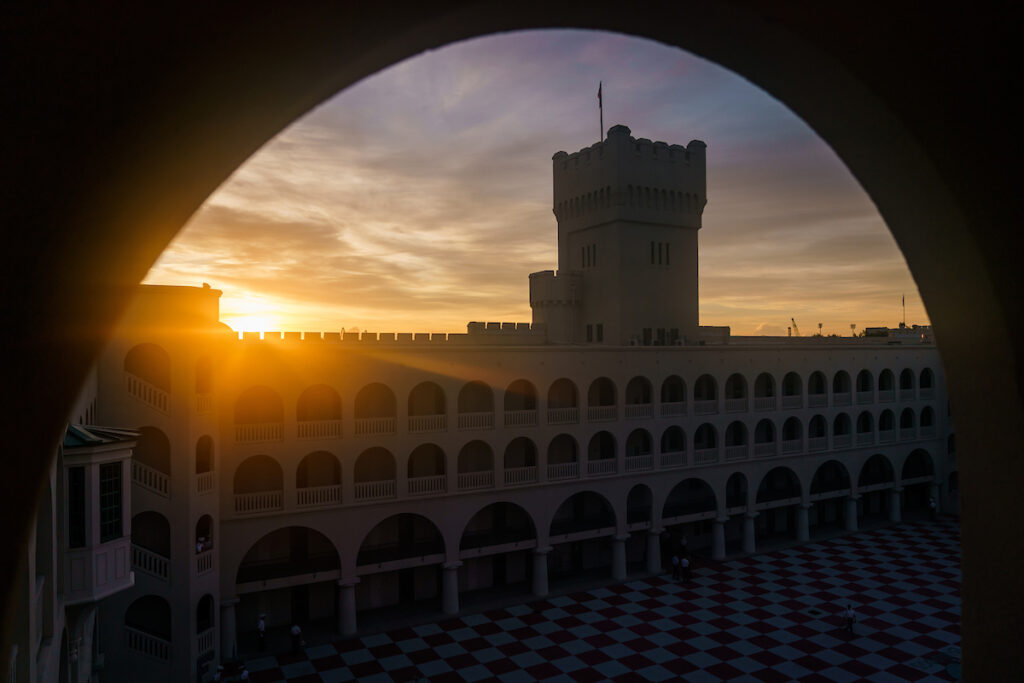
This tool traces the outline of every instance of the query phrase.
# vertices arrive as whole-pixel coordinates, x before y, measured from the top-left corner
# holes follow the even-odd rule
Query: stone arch
[[[661,437],[661,453],[678,452],[686,452],[686,439],[685,432],[678,425],[674,425],[667,428],[663,433]]]
[[[724,388],[724,396],[726,400],[730,400],[743,399],[747,398],[747,382],[745,377],[740,373],[733,373],[727,379]]]
[[[646,405],[652,403],[653,391],[650,380],[642,376],[636,376],[631,379],[627,385],[625,393],[625,405]]]
[[[142,343],[131,348],[125,356],[123,365],[124,371],[137,377],[166,393],[171,393],[171,363],[169,354],[159,345],[151,343]]]
[[[212,438],[208,435],[204,435],[198,439],[195,449],[195,474],[201,474],[214,471],[214,446]]]
[[[851,482],[849,472],[845,466],[837,460],[833,459],[823,463],[815,470],[810,487],[810,494],[813,495],[851,489]]]
[[[158,428],[150,426],[145,426],[138,429],[139,435],[136,446],[132,454],[132,460],[167,475],[171,475],[171,446],[166,434]]]
[[[616,526],[616,515],[613,507],[606,497],[596,492],[587,490],[576,493],[570,496],[559,505],[552,519],[550,527],[550,536],[556,536]]]
[[[893,468],[889,459],[884,454],[876,453],[871,456],[862,466],[858,478],[858,487],[863,487],[877,484],[893,482],[894,478]]]
[[[158,595],[149,594],[140,597],[133,601],[125,611],[124,622],[127,627],[158,638],[168,642],[172,642],[172,614],[170,605],[166,599]]]
[[[880,392],[884,391],[889,392],[894,391],[895,387],[895,378],[893,372],[889,369],[884,369],[879,373],[878,382],[878,388]]]
[[[851,393],[851,382],[849,374],[844,370],[839,370],[833,375],[832,390],[834,395],[848,394]]]
[[[802,422],[795,416],[791,416],[785,420],[782,429],[782,441],[792,441],[801,439],[803,435]]]
[[[930,389],[934,388],[935,381],[934,377],[934,373],[930,367],[926,367],[922,369],[918,379],[920,389]]]
[[[650,433],[645,429],[640,428],[632,431],[629,435],[626,442],[626,457],[649,455],[652,453],[652,438]]]
[[[321,450],[309,453],[301,460],[296,470],[296,488],[311,488],[325,486],[333,486],[341,484],[341,466],[336,456],[330,452]]]
[[[811,373],[808,382],[808,395],[825,395],[827,392],[827,381],[824,373],[820,371],[815,371]]]
[[[360,545],[356,561],[357,566],[362,566],[445,553],[445,544],[443,536],[436,524],[425,516],[413,513],[398,513],[385,518],[375,525],[364,537]]]
[[[754,384],[754,394],[755,398],[772,398],[776,396],[776,384],[774,376],[767,372],[762,372],[756,378]]]
[[[530,411],[536,410],[537,406],[537,392],[535,387],[532,383],[525,379],[517,379],[508,385],[505,390],[503,402],[504,402],[504,412],[529,410]]]
[[[271,388],[264,386],[252,386],[243,391],[236,400],[234,411],[234,424],[253,424],[280,423],[284,421],[284,405],[281,396]]]
[[[703,423],[696,430],[694,438],[694,450],[707,449],[713,449],[718,447],[717,430],[711,423]]]
[[[900,429],[914,429],[916,418],[914,411],[912,408],[907,407],[902,410],[900,416]]]
[[[390,388],[380,383],[371,383],[361,388],[355,397],[354,410],[355,419],[380,418],[387,418],[396,417],[397,411],[395,394]]]
[[[372,447],[365,450],[357,457],[354,467],[354,482],[359,483],[394,480],[396,476],[396,467],[395,458],[389,450],[381,447]]]
[[[856,426],[857,434],[866,434],[874,432],[874,417],[870,411],[864,410],[858,416]]]
[[[694,385],[694,401],[708,401],[717,400],[717,382],[710,374],[702,374],[697,380]]]
[[[636,484],[629,491],[627,495],[626,510],[626,523],[629,524],[648,522],[652,521],[653,505],[653,495],[650,487],[644,484]]]
[[[725,445],[727,448],[733,446],[743,446],[748,444],[748,435],[746,425],[741,421],[736,420],[730,423],[727,428],[725,434]]]
[[[859,371],[856,378],[856,390],[858,393],[865,392],[870,392],[874,390],[874,378],[870,370],[865,368]]]
[[[904,368],[900,374],[900,391],[912,391],[915,387],[914,371],[910,368]]]
[[[171,534],[170,523],[164,515],[156,511],[148,510],[135,514],[132,519],[131,540],[133,545],[138,546],[166,558],[171,558]]]
[[[686,385],[684,380],[678,375],[670,375],[662,382],[661,391],[661,403],[685,403],[686,399]]]
[[[801,396],[803,392],[803,384],[801,376],[796,371],[790,371],[784,376],[782,384],[782,397],[792,397]]]
[[[306,388],[299,396],[296,407],[296,414],[298,422],[311,421],[342,420],[342,399],[336,390],[326,384],[318,384]]]
[[[935,414],[933,408],[930,406],[926,406],[921,410],[919,423],[922,428],[933,427],[935,424]]]
[[[827,437],[828,429],[828,423],[826,418],[820,414],[815,414],[811,419],[808,425],[808,438],[823,438]]]
[[[424,443],[416,447],[411,453],[407,461],[407,477],[411,479],[421,477],[438,476],[446,473],[446,455],[441,447],[433,443]]]
[[[273,458],[267,455],[260,454],[248,457],[239,465],[234,474],[233,481],[233,494],[242,494],[266,492],[283,490],[283,471],[279,463]]]
[[[459,414],[494,412],[494,392],[490,386],[481,381],[472,381],[465,384],[460,390],[457,401]]]
[[[410,391],[408,399],[408,416],[413,417],[422,416],[445,415],[447,411],[445,394],[442,388],[434,382],[427,381],[419,383]]]
[[[615,459],[617,448],[616,439],[610,432],[602,430],[593,435],[588,443],[587,458],[588,461]]]
[[[879,414],[878,427],[880,432],[890,432],[895,430],[895,416],[892,410],[886,409]]]
[[[341,562],[340,553],[330,538],[321,532],[308,526],[294,525],[279,528],[264,534],[251,545],[241,560],[235,574],[235,584],[243,584],[325,572],[340,571]]]
[[[599,377],[592,382],[588,390],[588,407],[603,407],[616,405],[616,388],[614,382],[610,379],[606,377]]]
[[[460,536],[459,550],[463,551],[484,547],[532,540],[537,538],[536,524],[531,514],[520,505],[505,501],[491,503],[477,511],[466,524]]]
[[[213,596],[209,594],[204,594],[197,603],[196,612],[196,635],[200,634],[215,627],[215,605]]]
[[[548,408],[552,409],[575,408],[579,406],[578,399],[578,391],[576,386],[572,381],[567,378],[561,378],[552,383],[548,392]]]
[[[901,469],[901,480],[904,480],[927,476],[932,476],[935,474],[934,465],[931,455],[925,449],[915,449],[906,458]]]
[[[505,449],[504,454],[503,463],[506,470],[524,467],[533,467],[537,465],[537,448],[534,442],[530,439],[526,437],[518,437],[509,442]]]
[[[573,463],[579,461],[578,449],[578,445],[575,439],[569,434],[559,434],[550,441],[547,451],[547,465]]]
[[[838,436],[851,434],[852,430],[852,421],[850,415],[844,412],[841,412],[836,415],[833,421],[833,435]]]
[[[711,486],[703,479],[696,477],[688,477],[675,485],[671,490],[666,498],[662,508],[662,520],[688,515],[715,511],[717,507],[717,498]]]
[[[800,498],[802,489],[798,476],[788,467],[780,466],[772,469],[763,477],[758,487],[756,498],[757,504],[773,502],[781,499]]]
[[[776,431],[774,423],[771,419],[763,418],[756,424],[754,438],[755,444],[768,443],[773,443],[777,440],[776,435]]]
[[[213,531],[214,527],[213,518],[208,514],[203,514],[198,519],[195,526],[195,534],[196,548],[197,552],[205,552],[213,547]]]
[[[459,452],[457,465],[459,474],[489,471],[494,470],[494,462],[493,451],[490,445],[480,440],[473,440],[464,445]]]

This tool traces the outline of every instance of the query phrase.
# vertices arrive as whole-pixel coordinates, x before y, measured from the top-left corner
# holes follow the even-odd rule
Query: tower
[[[618,124],[609,129],[607,139],[570,155],[561,150],[553,156],[553,209],[558,225],[558,270],[530,274],[530,292],[534,323],[547,323],[549,340],[555,343],[586,343],[660,345],[696,340],[698,329],[698,232],[706,199],[706,144],[694,139],[686,147],[633,138],[628,127]]]

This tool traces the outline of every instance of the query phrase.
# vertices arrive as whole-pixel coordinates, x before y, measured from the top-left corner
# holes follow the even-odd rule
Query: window
[[[658,243],[658,264],[661,265],[663,264],[663,243]]]
[[[655,265],[655,244],[652,240],[652,242],[650,242],[650,261],[651,265]]]
[[[122,487],[121,478],[122,464],[119,462],[100,465],[100,543],[116,539],[122,537]]]
[[[581,246],[581,266],[585,268],[588,264],[587,265],[586,252],[586,247]]]
[[[603,324],[596,324],[596,342],[603,342]]]
[[[86,546],[85,531],[85,471],[83,467],[70,467],[68,471],[68,548],[80,548]]]
[[[597,263],[597,253],[596,244],[592,246],[592,253],[591,264],[596,267]]]
[[[670,265],[670,245],[669,243],[665,243],[665,265]]]
[[[586,324],[586,342],[593,342],[593,326],[590,324]]]
[[[651,345],[652,341],[652,328],[643,328],[642,335],[643,333],[643,345],[647,346]]]

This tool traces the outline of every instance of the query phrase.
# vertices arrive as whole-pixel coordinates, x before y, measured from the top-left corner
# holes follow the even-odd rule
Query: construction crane
[[[800,333],[799,328],[798,328],[794,318],[791,317],[792,327],[793,331],[793,335],[798,337],[801,336]]]

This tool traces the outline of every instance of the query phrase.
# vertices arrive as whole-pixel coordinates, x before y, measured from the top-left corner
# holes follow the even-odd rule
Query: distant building
[[[338,633],[351,634],[378,609],[400,606],[452,614],[477,590],[543,596],[569,578],[592,574],[621,580],[633,572],[658,571],[684,537],[689,551],[720,559],[778,537],[804,540],[833,527],[853,530],[866,521],[924,512],[932,495],[948,513],[956,510],[952,430],[940,357],[929,337],[740,337],[698,324],[696,237],[705,203],[705,144],[696,140],[684,147],[632,138],[627,127],[614,126],[606,140],[571,155],[553,157],[555,213],[559,232],[558,269],[529,276],[533,323],[470,323],[466,334],[246,333],[241,340],[218,320],[218,290],[144,286],[98,363],[96,421],[138,430],[131,470],[133,587],[100,603],[100,643],[109,680],[126,680],[141,670],[149,681],[207,680],[214,664],[255,648],[255,621],[264,612],[271,628],[320,620]]]

